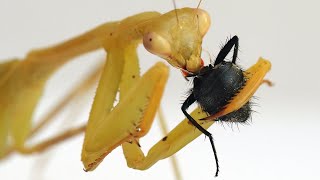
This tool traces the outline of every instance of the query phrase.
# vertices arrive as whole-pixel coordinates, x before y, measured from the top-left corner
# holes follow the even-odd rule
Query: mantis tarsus
[[[146,12],[126,19],[120,23],[116,22],[104,24],[76,38],[51,48],[31,51],[23,61],[11,61],[7,63],[1,64],[0,94],[1,98],[0,120],[1,126],[1,141],[0,149],[1,155],[5,155],[8,147],[12,145],[13,149],[22,153],[30,153],[43,150],[42,149],[25,147],[24,143],[30,134],[33,111],[40,97],[46,81],[54,71],[75,56],[103,47],[107,52],[107,61],[101,77],[95,100],[91,112],[83,146],[82,159],[86,170],[93,170],[109,152],[121,144],[129,166],[138,169],[147,169],[159,160],[170,156],[190,142],[201,134],[185,119],[164,139],[159,141],[149,152],[145,158],[139,147],[138,140],[148,132],[159,104],[168,73],[167,67],[162,63],[158,63],[140,78],[139,66],[136,51],[137,45],[143,41],[146,48],[151,52],[164,58],[174,67],[190,72],[196,72],[202,67],[200,55],[202,39],[210,25],[210,19],[207,13],[199,9],[184,8],[161,15],[155,12]],[[254,92],[270,67],[266,60],[261,60],[249,70],[252,79],[256,79]],[[191,115],[196,119],[200,119],[206,116],[198,107]],[[229,105],[229,112],[239,108],[237,104],[245,99],[241,99]],[[120,103],[113,108],[114,98],[119,89],[120,95]],[[12,139],[12,144],[7,144],[8,132]],[[208,122],[202,125],[207,128],[214,122]],[[228,112],[224,111],[219,114],[220,117]]]

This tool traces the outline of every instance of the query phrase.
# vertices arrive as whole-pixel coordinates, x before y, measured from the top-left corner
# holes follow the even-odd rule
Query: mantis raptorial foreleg
[[[84,163],[86,170],[93,170],[100,162],[100,160],[118,146],[128,141],[135,141],[135,138],[141,137],[145,132],[141,127],[141,134],[139,134],[140,130],[139,124],[144,124],[149,128],[152,121],[160,101],[162,93],[168,74],[168,70],[166,66],[161,63],[158,63],[153,67],[135,84],[130,89],[114,109],[108,114],[104,120],[99,122],[92,130],[87,129],[86,133],[89,133],[90,136],[86,136],[86,137],[82,154],[82,160]]]

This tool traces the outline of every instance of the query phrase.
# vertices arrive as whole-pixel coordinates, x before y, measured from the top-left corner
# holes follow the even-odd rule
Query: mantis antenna
[[[177,22],[179,25],[179,20],[178,16],[176,3],[175,0],[171,1],[173,2],[173,4],[175,11]]]
[[[197,9],[199,9],[200,5],[202,2],[202,0],[200,0],[197,6]]]

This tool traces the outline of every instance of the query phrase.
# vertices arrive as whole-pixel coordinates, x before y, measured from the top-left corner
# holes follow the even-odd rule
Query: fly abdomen
[[[194,78],[194,85],[192,93],[194,94],[194,97],[203,110],[210,114],[214,114],[222,110],[228,103],[239,91],[243,87],[245,83],[245,78],[241,69],[236,65],[230,62],[223,62],[215,66],[198,76]]]

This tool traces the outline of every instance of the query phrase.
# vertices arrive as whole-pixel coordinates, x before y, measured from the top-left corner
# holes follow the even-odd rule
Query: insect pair
[[[81,35],[64,42],[48,48],[31,51],[26,57],[20,60],[15,59],[6,63],[0,64],[0,112],[0,159],[7,157],[14,152],[29,154],[43,151],[56,144],[85,131],[81,157],[85,171],[93,171],[103,160],[106,156],[116,148],[121,146],[128,166],[135,169],[146,170],[162,159],[168,158],[174,154],[203,133],[209,137],[214,153],[215,149],[211,135],[207,130],[216,120],[237,122],[246,120],[250,114],[249,100],[260,85],[271,66],[270,62],[261,58],[257,63],[244,72],[235,65],[238,49],[238,39],[235,35],[219,52],[215,64],[203,67],[201,60],[202,40],[210,26],[210,16],[205,10],[190,8],[182,8],[163,14],[155,12],[146,12],[131,16],[121,21],[105,23]],[[36,106],[41,98],[42,93],[48,79],[53,73],[67,62],[76,57],[102,47],[107,53],[105,66],[102,71],[88,122],[78,128],[69,129],[35,145],[27,145],[26,141],[44,124],[48,121],[34,125],[32,121]],[[170,65],[189,73],[189,77],[193,77],[194,86],[190,95],[182,106],[182,110],[187,117],[163,138],[156,143],[145,156],[140,146],[139,140],[149,132],[159,105],[169,75],[167,66],[161,62],[156,63],[145,74],[140,75],[139,61],[136,49],[141,41],[148,51],[165,59]],[[197,100],[201,108],[197,108],[190,114],[186,113],[187,108]],[[234,46],[233,61],[225,63],[224,59]],[[216,176],[219,170],[217,155],[215,154],[217,169]],[[119,92],[119,102],[115,105],[115,99]],[[200,122],[204,118],[211,121]]]
[[[270,69],[271,65],[269,61],[260,58],[258,62],[247,70],[243,72],[236,64],[238,49],[238,36],[231,38],[221,50],[217,57],[215,64],[203,67],[201,60],[201,47],[202,39],[210,27],[210,17],[204,10],[188,8],[183,8],[172,11],[162,15],[151,13],[146,13],[135,15],[123,20],[116,24],[112,24],[104,45],[108,55],[106,64],[99,83],[86,130],[81,159],[84,165],[85,171],[93,171],[103,160],[108,154],[121,145],[128,167],[145,171],[160,160],[171,156],[203,133],[209,137],[216,161],[216,177],[220,169],[211,134],[207,130],[216,120],[229,121],[244,121],[250,116],[250,107],[248,102],[263,81],[264,76]],[[150,130],[163,93],[168,76],[168,67],[160,62],[156,64],[140,77],[138,60],[135,50],[141,39],[145,48],[150,52],[163,58],[172,66],[180,69],[184,72],[189,72],[189,77],[194,76],[194,88],[182,107],[182,111],[188,117],[180,123],[163,138],[150,148],[146,156],[140,146],[139,139],[145,136]],[[185,111],[196,100],[202,108],[197,108],[190,115]],[[234,46],[234,50],[232,63],[223,61]],[[113,108],[113,101],[118,91],[121,99],[117,105]],[[198,120],[204,118],[209,121],[202,123]],[[200,130],[194,132],[194,127]]]

